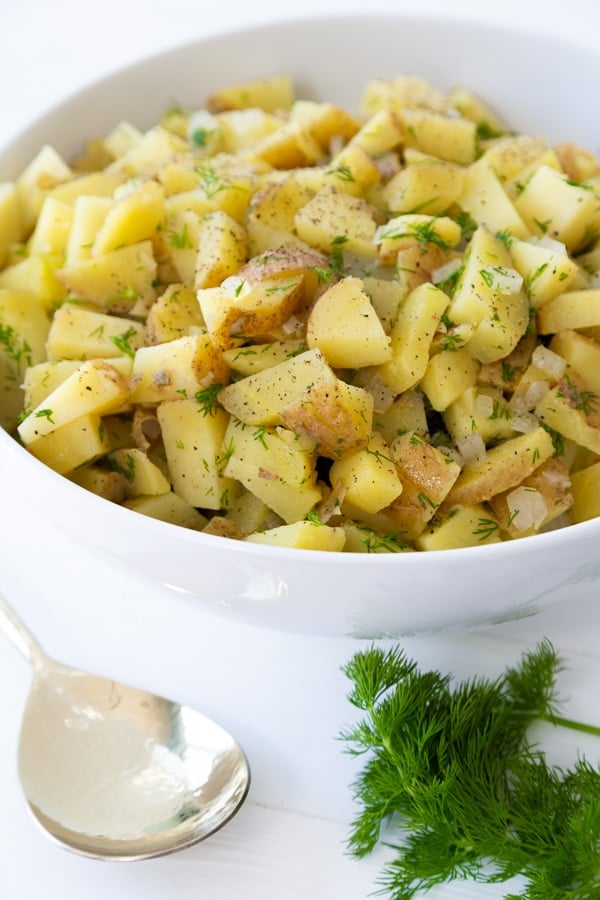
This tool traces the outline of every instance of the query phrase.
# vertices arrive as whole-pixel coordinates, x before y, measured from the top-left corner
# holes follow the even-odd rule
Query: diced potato
[[[375,411],[373,419],[374,429],[378,431],[390,445],[398,437],[407,432],[413,432],[423,439],[428,436],[429,431],[423,393],[418,389],[405,391],[394,399],[391,405],[382,411]]]
[[[308,386],[302,394],[280,409],[280,420],[293,431],[314,441],[320,455],[335,459],[365,446],[372,428],[373,408],[373,398],[366,390],[337,379],[333,382],[323,381]]]
[[[302,521],[291,524],[279,526],[268,530],[251,534],[246,537],[246,541],[264,545],[325,551],[343,551],[346,538],[344,529],[310,521]]]
[[[292,107],[295,98],[293,84],[289,76],[285,74],[281,74],[265,79],[245,82],[220,89],[212,94],[208,99],[208,104],[211,110],[218,112],[223,110],[252,108],[256,107],[267,112],[275,112]]]
[[[364,87],[360,105],[362,113],[370,116],[380,109],[388,109],[398,114],[407,108],[424,108],[441,112],[447,108],[447,101],[444,94],[424,79],[413,75],[403,75],[393,79],[370,79]]]
[[[317,300],[308,316],[306,341],[310,349],[318,348],[323,352],[331,366],[341,368],[357,368],[377,365],[390,361],[392,354],[389,339],[386,334],[361,280],[355,277],[347,277],[327,289]]]
[[[356,144],[346,144],[330,161],[325,168],[323,181],[325,185],[329,184],[353,196],[361,196],[373,185],[380,181],[381,173],[373,157]]]
[[[600,419],[597,408],[598,402],[597,395],[589,391],[586,384],[573,372],[569,370],[554,389],[548,391],[534,409],[538,418],[550,428],[567,438],[595,453],[600,453]]]
[[[225,212],[218,210],[208,214],[201,219],[198,240],[198,251],[195,263],[194,284],[197,289],[217,286],[227,277],[236,273],[246,261],[248,253],[248,246],[246,230]]]
[[[121,174],[131,178],[151,178],[156,176],[164,164],[176,155],[188,151],[187,143],[164,127],[157,125],[145,133],[128,147],[125,152],[119,155],[106,171],[112,174]]]
[[[321,498],[321,492],[317,485],[312,454],[301,447],[296,437],[288,432],[289,440],[281,430],[245,426],[233,419],[228,428],[223,442],[228,459],[224,471],[225,475],[238,481],[278,514],[288,525],[303,520]]]
[[[46,197],[75,206],[81,198],[103,198],[111,201],[117,188],[125,182],[126,178],[123,174],[104,171],[97,171],[78,175],[49,189],[46,193]]]
[[[433,355],[428,362],[426,370],[420,382],[421,389],[426,396],[433,409],[439,412],[444,411],[476,383],[481,365],[466,348],[460,347],[456,349],[447,349]]]
[[[16,184],[12,182],[1,182],[0,187],[0,219],[3,225],[0,235],[0,267],[4,266],[8,258],[11,246],[18,243],[24,236],[24,228],[22,222],[18,194]]]
[[[157,410],[169,471],[175,492],[191,506],[213,510],[226,509],[234,498],[235,483],[222,474],[227,461],[223,451],[225,433],[229,422],[229,416],[222,410],[214,407],[208,414],[195,399],[179,399],[159,404]]]
[[[33,254],[61,254],[65,253],[72,222],[73,214],[72,207],[68,204],[51,197],[45,197],[33,232],[28,242],[28,253]]]
[[[190,528],[197,531],[202,531],[208,523],[208,519],[192,506],[187,503],[174,492],[171,492],[148,496],[136,496],[125,500],[124,506],[144,515],[185,528]]]
[[[400,307],[391,331],[392,360],[382,365],[380,371],[384,380],[399,393],[414,387],[421,379],[426,371],[429,359],[429,349],[436,330],[449,302],[447,295],[430,283],[426,283],[411,292]]]
[[[124,475],[127,482],[128,496],[150,496],[166,494],[170,491],[171,485],[162,472],[142,451],[136,448],[116,449],[108,454],[106,461],[110,468]]]
[[[475,329],[467,345],[471,353],[482,363],[490,363],[509,355],[523,337],[529,323],[529,306],[527,298],[520,286],[520,281],[512,276],[512,261],[508,250],[500,239],[492,235],[485,226],[479,226],[472,238],[467,259],[448,310],[448,317],[454,324],[475,324]]]
[[[115,201],[95,236],[92,252],[92,256],[101,256],[122,247],[148,240],[154,240],[165,219],[164,190],[155,181],[147,180],[129,190],[125,190],[121,196],[118,191]]]
[[[545,234],[565,244],[570,252],[574,253],[583,249],[589,241],[591,236],[595,237],[598,219],[598,199],[595,193],[584,186],[574,183],[563,174],[546,165],[541,165],[526,182],[522,192],[515,201],[515,206],[532,234]]]
[[[323,159],[324,153],[321,147],[308,131],[304,130],[297,121],[289,121],[282,124],[280,128],[263,138],[252,151],[252,158],[261,160],[276,169],[288,170],[300,167],[314,165]]]
[[[0,271],[0,289],[7,289],[35,294],[46,310],[50,311],[62,302],[67,292],[58,279],[58,272],[63,261],[63,254],[34,254],[11,265]]]
[[[453,549],[496,543],[501,541],[499,525],[486,507],[481,504],[471,504],[466,506],[452,508],[446,516],[437,518],[433,524],[416,539],[415,543],[418,549],[427,551]]]
[[[14,429],[24,405],[25,396],[22,386],[23,378],[28,367],[45,360],[45,344],[50,326],[50,322],[45,310],[35,294],[4,289],[0,289],[0,426],[10,431]]]
[[[463,189],[457,199],[458,205],[472,217],[479,225],[485,225],[493,232],[505,232],[515,237],[524,238],[529,232],[527,227],[504,190],[496,171],[486,159],[482,158],[468,167],[464,174]]]
[[[585,521],[600,516],[600,462],[596,462],[591,465],[571,474],[571,488],[574,500],[571,512],[571,518],[574,523]]]
[[[202,115],[194,113],[187,127],[196,145],[200,135],[202,141],[201,147],[207,157],[222,150],[234,154],[252,149],[265,137],[280,128],[282,124],[281,117],[254,107],[241,110],[228,110],[213,115],[205,110],[201,111]]]
[[[57,271],[57,278],[70,291],[78,296],[116,312],[129,311],[139,301],[149,306],[155,297],[155,289],[156,265],[151,242],[144,240],[91,258],[73,261]]]
[[[169,285],[151,306],[145,325],[145,343],[151,345],[164,343],[198,332],[205,330],[205,324],[198,302],[195,290],[190,286],[174,283]]]
[[[331,103],[325,102],[320,103],[306,100],[295,100],[290,112],[290,119],[299,123],[324,149],[329,149],[332,139],[343,139],[347,141],[358,133],[361,127],[361,121],[343,109]]]
[[[404,108],[398,115],[404,127],[407,145],[418,149],[427,154],[434,155],[444,160],[465,165],[474,161],[477,149],[477,125],[471,120],[425,109],[411,108]]]
[[[127,503],[127,480],[122,474],[115,471],[110,471],[100,465],[93,463],[86,463],[74,469],[68,473],[69,480],[102,498],[118,504]]]
[[[28,445],[38,438],[48,434],[82,416],[89,414],[103,415],[114,412],[128,399],[129,391],[126,379],[111,365],[101,360],[91,360],[85,362],[44,400],[42,404],[30,412],[18,427],[19,434],[24,443]]]
[[[290,339],[270,342],[263,344],[246,345],[240,348],[234,348],[224,351],[223,357],[232,370],[246,376],[262,371],[290,359],[307,350],[306,342],[301,339]]]
[[[285,408],[301,402],[308,389],[320,384],[325,384],[333,387],[337,379],[320,351],[316,349],[301,353],[288,360],[236,382],[223,389],[219,395],[219,402],[232,415],[247,425],[266,426],[281,424],[281,411]]]
[[[83,359],[62,359],[44,361],[28,367],[25,372],[23,383],[25,395],[23,408],[26,413],[38,406],[61,384],[81,366]],[[128,356],[121,356],[104,359],[126,379],[130,376],[132,368],[132,359]],[[119,409],[116,414],[120,414],[123,410]],[[110,417],[106,417],[105,422],[109,421]]]
[[[109,359],[113,357],[128,356],[132,358],[135,350],[143,344],[144,336],[144,327],[139,322],[121,317],[109,315],[66,302],[54,315],[48,335],[46,349],[49,360],[76,359],[81,360],[99,358]]]
[[[299,238],[310,246],[327,253],[331,252],[336,240],[343,239],[343,249],[372,259],[378,254],[375,242],[376,224],[373,210],[363,199],[353,197],[333,187],[324,187],[303,207],[295,214],[295,226]]]
[[[372,514],[390,505],[402,493],[402,484],[398,475],[396,464],[390,454],[390,449],[381,435],[375,432],[369,438],[367,446],[363,449],[347,454],[341,459],[334,462],[330,471],[330,480],[332,484],[341,483],[344,487],[344,498],[356,508]]]
[[[459,444],[472,435],[478,435],[485,444],[514,437],[511,411],[501,390],[492,387],[472,385],[466,388],[443,412],[444,423],[454,441]]]
[[[73,212],[71,226],[67,242],[65,263],[67,266],[79,260],[91,258],[95,239],[98,231],[112,207],[112,201],[110,197],[90,195],[83,195],[76,198],[73,204]]]
[[[372,115],[352,138],[350,143],[358,146],[373,157],[377,157],[397,147],[402,143],[404,134],[402,127],[397,117],[388,109],[380,109]]]
[[[524,241],[512,240],[510,247],[510,251],[514,266],[524,279],[524,288],[532,307],[537,308],[558,295],[568,290],[569,286],[577,274],[578,268],[577,263],[568,256],[566,252],[561,253],[542,245]]]
[[[261,499],[249,491],[242,489],[233,500],[227,512],[227,516],[244,534],[249,535],[255,532],[268,530],[282,524],[282,519],[268,507]]]
[[[392,177],[385,185],[382,194],[388,208],[394,214],[411,214],[440,215],[446,212],[450,206],[458,200],[463,190],[464,173],[462,167],[443,161],[424,159],[405,168]]]
[[[384,225],[377,229],[375,240],[378,246],[378,257],[384,263],[395,258],[400,250],[416,247],[422,255],[431,246],[445,250],[456,246],[461,238],[461,230],[459,225],[449,217],[443,216],[434,216],[417,213],[407,213],[392,218]]]
[[[543,463],[553,455],[554,451],[552,440],[548,432],[541,426],[526,433],[505,441],[498,445],[489,449],[481,461],[467,462],[447,498],[448,505],[458,504],[468,506],[489,500],[496,495],[516,486],[529,476]]]
[[[285,244],[294,244],[306,246],[295,234],[295,214],[311,200],[314,193],[309,187],[300,183],[298,179],[284,178],[283,180],[271,183],[253,196],[250,205],[247,224],[248,239],[252,256],[260,254],[269,249],[275,250]]]
[[[554,335],[550,343],[550,349],[565,359],[567,363],[584,381],[588,389],[594,393],[600,395],[600,345],[597,341],[571,330],[566,330]]]
[[[58,473],[64,475],[69,474],[84,464],[89,463],[105,455],[110,448],[100,416],[92,413],[88,413],[67,422],[53,431],[37,437],[28,444],[28,450],[38,459]]]
[[[378,553],[390,553],[409,552],[414,549],[410,544],[402,540],[401,536],[395,533],[387,534],[380,532],[360,521],[345,520],[343,526],[346,536],[346,541],[343,548],[345,552]]]
[[[408,433],[396,439],[391,448],[393,458],[397,464],[397,470],[402,486],[402,491],[398,498],[392,502],[391,507],[397,527],[408,540],[420,534],[434,515],[451,490],[460,473],[459,465],[443,454],[441,450],[427,443],[414,433]]]
[[[133,403],[154,404],[183,397],[192,398],[213,384],[224,384],[228,379],[228,369],[208,334],[192,334],[161,344],[141,347],[136,351],[133,363],[132,378],[131,399]]]
[[[32,229],[40,210],[46,192],[56,185],[69,181],[73,176],[71,168],[53,147],[45,145],[21,173],[17,179],[16,184],[19,201],[20,217],[26,234]]]
[[[559,333],[571,329],[575,330],[600,326],[600,288],[591,288],[586,290],[579,290],[567,291],[556,296],[539,308],[537,315],[537,325],[539,333],[543,335]]]

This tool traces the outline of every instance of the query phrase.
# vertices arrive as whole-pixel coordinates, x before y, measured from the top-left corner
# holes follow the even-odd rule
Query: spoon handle
[[[33,666],[39,665],[45,658],[45,653],[28,629],[18,617],[15,612],[1,594],[0,597],[0,629],[29,662]]]

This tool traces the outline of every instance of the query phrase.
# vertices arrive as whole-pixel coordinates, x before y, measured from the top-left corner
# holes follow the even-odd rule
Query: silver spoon
[[[0,595],[0,628],[32,665],[33,679],[21,726],[18,756],[20,780],[28,806],[40,826],[54,842],[80,854],[98,859],[135,860],[162,855],[187,847],[209,836],[234,816],[248,794],[250,776],[246,755],[227,732],[197,712],[153,694],[65,666],[50,659]]]

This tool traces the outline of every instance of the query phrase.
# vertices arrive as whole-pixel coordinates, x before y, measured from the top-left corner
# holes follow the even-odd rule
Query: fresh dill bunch
[[[352,788],[360,810],[352,824],[348,844],[351,854],[362,858],[375,847],[385,826],[397,834],[396,855],[381,875],[382,891],[395,900],[407,900],[441,883],[460,878],[490,883],[503,882],[519,874],[527,881],[522,895],[510,894],[504,900],[590,900],[600,898],[600,773],[583,759],[566,771],[550,766],[542,753],[534,749],[527,737],[528,728],[536,719],[569,725],[600,735],[599,729],[557,717],[556,677],[563,665],[550,642],[544,641],[496,679],[474,678],[456,683],[450,676],[434,671],[422,672],[400,647],[385,651],[374,646],[356,654],[342,670],[354,685],[348,700],[366,715],[356,724],[341,731],[340,736],[351,755],[365,755],[365,763]]]

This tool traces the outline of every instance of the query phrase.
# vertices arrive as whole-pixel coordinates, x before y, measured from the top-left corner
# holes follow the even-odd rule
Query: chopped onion
[[[533,352],[532,357],[532,361],[535,366],[552,378],[557,381],[563,376],[566,370],[567,364],[566,360],[558,354],[543,345],[538,345]]]
[[[536,428],[539,424],[539,418],[530,412],[525,411],[517,414],[512,417],[511,424],[513,430],[519,433],[526,433]]]
[[[374,411],[378,413],[384,413],[391,407],[396,395],[395,389],[390,386],[377,374],[372,377],[369,380],[363,387],[372,397],[374,402]]]
[[[461,455],[463,461],[466,463],[484,461],[486,454],[486,449],[485,444],[481,436],[477,433],[472,433],[462,438],[458,439],[456,443],[458,450]]]
[[[540,492],[533,488],[519,487],[507,494],[507,502],[512,526],[518,531],[524,532],[532,528],[538,529],[549,512],[546,503]]]
[[[567,249],[565,244],[547,235],[544,235],[540,237],[532,236],[528,238],[528,242],[547,249],[559,255],[567,256]]]
[[[291,334],[295,332],[299,329],[302,324],[302,320],[295,315],[291,315],[289,319],[284,322],[282,326],[282,330],[287,334]]]
[[[525,393],[519,393],[514,395],[509,402],[509,408],[513,414],[520,414],[533,410],[550,389],[550,385],[548,381],[542,380],[537,380],[530,383]]]

